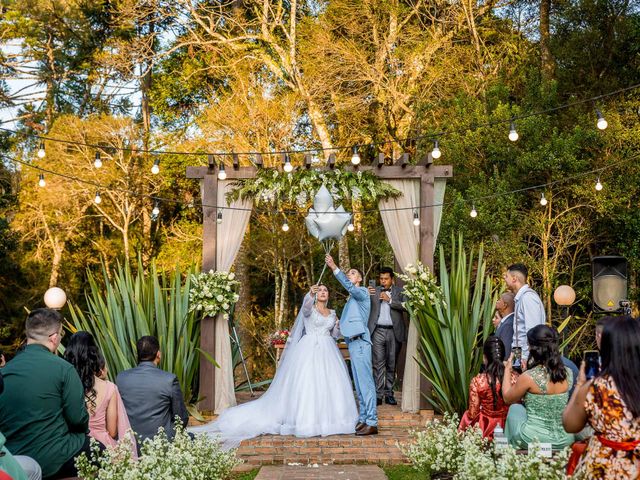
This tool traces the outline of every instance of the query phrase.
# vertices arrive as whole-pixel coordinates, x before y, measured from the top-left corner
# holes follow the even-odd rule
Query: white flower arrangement
[[[214,317],[219,313],[223,313],[225,319],[229,319],[229,314],[232,307],[238,300],[239,296],[237,292],[240,284],[235,278],[234,272],[214,271],[210,270],[209,272],[202,272],[196,275],[191,275],[191,284],[189,292],[189,310],[199,312],[206,316]]]
[[[567,478],[565,471],[569,453],[567,448],[550,458],[545,458],[538,455],[539,445],[532,445],[531,455],[520,455],[510,446],[499,449],[492,448],[490,441],[483,438],[480,430],[474,427],[458,432],[458,416],[445,414],[443,420],[433,420],[427,423],[424,430],[411,432],[413,439],[411,443],[398,445],[402,452],[412,461],[414,468],[425,474],[425,479],[447,476],[459,480],[516,480],[563,480]]]
[[[76,466],[80,477],[86,480],[139,480],[162,479],[201,480],[221,480],[227,478],[234,467],[241,463],[234,450],[224,452],[218,442],[205,435],[198,435],[192,440],[183,427],[178,423],[174,440],[170,441],[162,428],[153,439],[146,440],[141,447],[141,456],[137,460],[133,458],[131,449],[130,432],[114,447],[100,452],[96,441],[92,439],[91,458],[87,458],[84,453],[76,459]]]
[[[445,306],[442,291],[435,278],[431,273],[427,266],[418,261],[415,265],[411,264],[407,265],[404,270],[408,274],[401,274],[397,276],[405,282],[403,291],[407,300],[406,303],[418,308],[425,305],[426,299],[433,304],[438,302]]]

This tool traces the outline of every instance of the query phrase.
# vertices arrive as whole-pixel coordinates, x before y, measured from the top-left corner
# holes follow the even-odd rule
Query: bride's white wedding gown
[[[224,447],[233,449],[243,440],[263,434],[294,435],[298,437],[322,436],[354,433],[358,415],[348,369],[332,335],[337,335],[336,316],[333,310],[327,317],[320,314],[313,305],[313,300],[307,294],[301,312],[305,331],[296,343],[287,347],[275,376],[268,390],[258,399],[225,410],[216,421],[209,424],[188,429],[194,433],[206,433],[221,440]]]

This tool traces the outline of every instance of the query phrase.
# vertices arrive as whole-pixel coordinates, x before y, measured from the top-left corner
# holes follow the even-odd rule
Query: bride
[[[274,378],[268,390],[258,399],[227,409],[212,423],[188,429],[194,433],[204,433],[219,438],[225,448],[236,448],[242,440],[265,434],[294,435],[298,437],[322,436],[354,433],[358,415],[348,370],[334,339],[339,336],[339,323],[335,311],[327,308],[329,293],[326,285],[311,286],[310,292],[306,294],[300,312],[292,329]]]

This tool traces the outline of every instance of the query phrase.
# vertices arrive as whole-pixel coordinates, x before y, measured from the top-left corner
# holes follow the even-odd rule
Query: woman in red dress
[[[501,382],[504,372],[505,346],[499,337],[493,335],[488,337],[483,346],[483,357],[484,371],[472,379],[469,390],[469,409],[464,413],[458,429],[463,430],[471,426],[477,425],[483,433],[483,437],[492,439],[494,430],[498,423],[503,429],[509,408],[504,402],[501,391]],[[512,385],[517,378],[517,374],[513,372],[511,381]]]

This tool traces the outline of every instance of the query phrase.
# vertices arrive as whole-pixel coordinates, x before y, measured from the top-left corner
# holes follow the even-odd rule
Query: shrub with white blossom
[[[210,270],[209,272],[202,272],[196,275],[191,275],[191,286],[189,292],[189,310],[199,312],[206,316],[213,317],[222,312],[227,320],[232,307],[238,300],[239,296],[237,292],[240,284],[235,278],[234,273]]]

